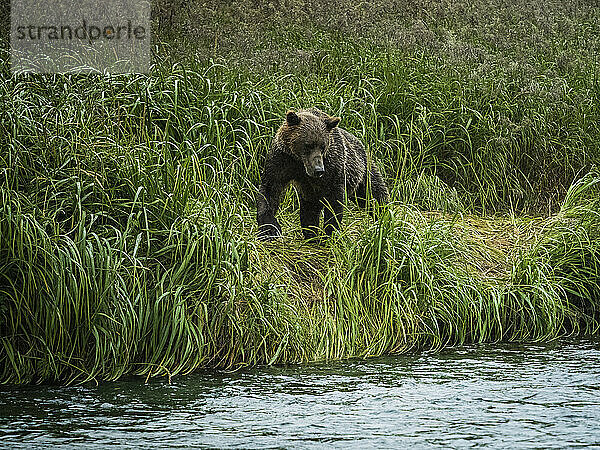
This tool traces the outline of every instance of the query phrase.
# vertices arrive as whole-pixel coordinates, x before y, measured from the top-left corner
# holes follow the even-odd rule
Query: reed
[[[516,25],[514,37],[506,37],[501,20],[494,23],[484,44],[485,25],[459,4],[429,20],[418,11],[364,12],[342,0],[317,17],[320,6],[298,1],[288,12],[220,4],[212,13],[191,3],[173,16],[157,15],[171,31],[157,46],[158,55],[150,74],[115,77],[63,75],[9,76],[6,45],[1,50],[0,191],[0,379],[3,383],[111,381],[127,374],[171,377],[205,367],[234,368],[439,349],[471,342],[552,339],[565,334],[597,334],[599,325],[600,257],[599,177],[594,167],[600,160],[597,61],[582,41],[597,43],[597,9],[573,3],[573,11],[553,4],[541,15],[521,2],[510,17],[495,3],[483,12]],[[363,139],[387,178],[393,201],[379,211],[377,222],[350,206],[341,231],[321,246],[301,241],[295,191],[288,191],[281,210],[285,239],[274,243],[257,242],[254,198],[267,148],[286,108],[316,105],[343,118],[343,126]],[[530,31],[522,22],[537,26],[539,42],[521,40]],[[346,16],[372,25],[358,29],[341,15],[346,7]],[[533,58],[540,46],[551,49],[545,58]],[[560,48],[552,44],[557,36],[571,39]],[[560,65],[561,58],[577,53],[574,63]],[[474,19],[468,35],[465,15]],[[191,29],[199,39],[185,38]]]

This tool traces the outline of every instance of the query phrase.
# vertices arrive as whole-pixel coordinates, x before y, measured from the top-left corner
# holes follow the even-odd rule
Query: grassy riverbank
[[[594,168],[600,161],[600,127],[598,61],[600,10],[576,2],[536,7],[514,2],[471,9],[462,4],[428,3],[413,11],[402,4],[359,10],[342,1],[324,8],[307,2],[254,8],[223,4],[211,11],[191,3],[170,15],[157,6],[161,39],[151,74],[115,77],[87,76],[9,76],[4,44],[0,98],[3,105],[0,150],[0,380],[10,383],[115,379],[125,374],[172,376],[206,366],[234,367],[434,349],[466,342],[551,339],[562,334],[599,332],[600,254],[599,178]],[[363,139],[386,176],[393,200],[377,223],[350,207],[342,232],[324,246],[307,245],[300,239],[294,191],[288,191],[282,211],[285,239],[272,245],[256,241],[254,196],[270,140],[287,108],[314,105],[342,117],[342,125]]]

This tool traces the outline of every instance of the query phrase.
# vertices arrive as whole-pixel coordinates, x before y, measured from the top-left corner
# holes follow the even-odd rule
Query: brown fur
[[[387,201],[388,193],[384,182],[376,167],[369,167],[364,146],[355,136],[338,127],[339,118],[330,116],[314,107],[308,110],[288,111],[285,121],[276,133],[271,150],[265,163],[258,200],[257,215],[260,237],[268,239],[281,235],[281,229],[274,215],[278,209],[281,193],[291,181],[297,187],[300,198],[300,218],[305,238],[316,237],[321,213],[324,209],[325,221],[325,232],[329,235],[339,226],[342,219],[343,203],[346,196],[355,199],[360,206],[366,206],[367,186],[370,186],[371,195],[379,204]]]

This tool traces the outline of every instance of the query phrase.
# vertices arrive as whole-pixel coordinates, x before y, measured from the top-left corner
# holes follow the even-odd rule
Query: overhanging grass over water
[[[350,30],[344,23],[322,23],[295,10],[263,17],[260,34],[244,22],[227,22],[231,15],[261,13],[233,11],[226,6],[215,9],[222,32],[188,43],[184,55],[172,56],[183,47],[162,43],[152,75],[111,78],[88,76],[9,77],[3,65],[0,95],[3,106],[0,163],[0,379],[5,382],[56,380],[114,379],[124,374],[175,375],[202,367],[294,362],[439,348],[465,342],[548,339],[564,334],[598,332],[600,254],[599,179],[592,167],[600,162],[597,64],[588,46],[598,44],[598,10],[579,6],[566,12],[556,5],[544,11],[552,26],[535,19],[540,11],[523,10],[521,20],[538,27],[537,41],[523,41],[527,27],[515,27],[516,37],[507,37],[497,21],[484,44],[482,24],[471,24],[471,34],[464,32],[463,12],[456,10],[445,20],[406,16],[395,39],[383,19],[365,31]],[[322,248],[301,242],[294,193],[290,191],[282,207],[285,241],[268,245],[255,240],[255,191],[269,143],[287,108],[315,105],[343,118],[343,126],[362,138],[386,175],[394,199],[377,223],[351,208],[341,233]],[[223,44],[225,35],[242,43],[242,35],[248,38],[237,48]],[[539,219],[520,217],[523,213],[545,215]],[[549,49],[544,58],[535,50]],[[552,45],[561,36],[569,41]]]

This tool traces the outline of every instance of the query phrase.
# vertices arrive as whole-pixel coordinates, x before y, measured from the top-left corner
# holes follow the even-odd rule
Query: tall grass
[[[598,176],[592,166],[599,161],[598,86],[591,52],[579,54],[577,67],[558,68],[555,64],[563,54],[551,53],[547,60],[534,61],[532,48],[495,32],[497,48],[482,48],[483,25],[476,23],[468,40],[460,7],[426,24],[424,17],[402,16],[394,35],[385,15],[359,17],[370,26],[357,32],[341,15],[346,5],[349,17],[360,13],[343,2],[333,6],[325,23],[299,1],[287,13],[223,4],[211,12],[191,3],[179,14],[158,17],[179,25],[170,31],[180,37],[205,21],[211,24],[199,38],[160,42],[151,74],[116,77],[61,75],[10,77],[6,50],[2,50],[0,172],[0,380],[5,383],[116,379],[125,374],[173,376],[203,367],[229,367],[375,355],[430,349],[470,342],[549,339],[565,334],[598,332],[599,260]],[[287,108],[316,105],[343,118],[343,126],[362,138],[387,177],[393,198],[375,221],[350,207],[341,231],[321,247],[301,241],[293,189],[286,194],[281,213],[285,236],[282,242],[266,244],[256,240],[254,199],[262,165],[273,134]],[[505,252],[472,237],[481,231],[469,217],[484,213],[543,213],[548,216]],[[547,15],[565,28],[564,35],[594,36],[596,10],[582,7],[567,16],[582,26],[582,32],[561,22],[553,8]],[[503,261],[492,275],[481,270],[483,254]],[[550,28],[539,36],[550,41],[558,33]],[[528,60],[528,73],[512,63]],[[534,12],[524,10],[530,24]],[[259,17],[261,28],[249,23]]]

